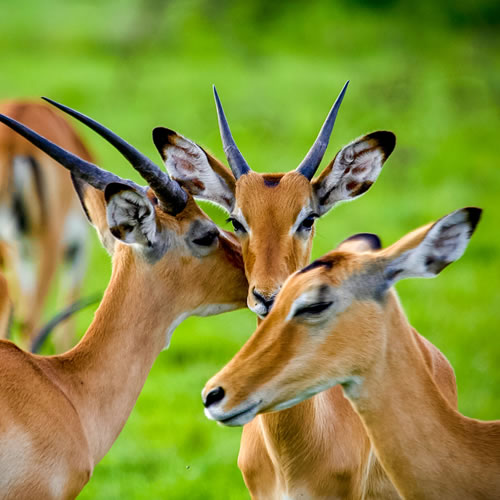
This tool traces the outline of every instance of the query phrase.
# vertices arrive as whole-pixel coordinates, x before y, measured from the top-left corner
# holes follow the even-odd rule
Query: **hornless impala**
[[[235,229],[242,245],[242,253],[249,285],[248,306],[262,317],[268,313],[277,292],[288,276],[307,264],[310,257],[315,218],[325,214],[338,202],[353,199],[367,191],[377,178],[384,163],[395,147],[395,134],[385,131],[372,132],[342,148],[318,178],[313,178],[327,147],[337,113],[346,90],[346,84],[329,113],[316,141],[297,169],[284,174],[260,174],[251,170],[234,142],[217,93],[215,97],[223,145],[232,173],[196,144],[168,129],[155,129],[155,141],[170,174],[195,196],[217,203],[230,212]],[[339,387],[334,387],[325,396],[278,413],[262,415],[244,427],[238,463],[247,486],[254,498],[275,498],[295,491],[295,485],[309,482],[311,468],[317,469],[317,485],[308,494],[318,497],[360,498],[362,494],[387,498],[398,496],[374,457],[369,440],[359,419]],[[331,424],[326,448],[323,440],[311,439],[310,430],[325,413]],[[452,369],[447,365],[438,378],[453,405],[457,403]],[[363,483],[369,484],[365,492],[358,486]]]
[[[450,403],[436,382],[436,371],[448,368],[440,353],[409,324],[392,285],[400,279],[411,277],[433,277],[449,264],[461,257],[480,218],[481,209],[465,207],[413,232],[386,249],[381,250],[375,235],[357,235],[291,277],[282,290],[271,313],[228,365],[209,381],[204,391],[207,416],[227,425],[243,425],[259,413],[287,408],[317,393],[314,404],[321,409],[321,418],[310,427],[311,439],[321,439],[325,448],[333,445],[320,435],[332,425],[327,416],[328,392],[319,392],[338,384],[359,415],[372,442],[377,456],[402,497],[410,499],[498,499],[500,495],[500,421],[484,422],[464,417]],[[320,471],[311,465],[308,469],[310,484],[320,479]],[[310,498],[306,483],[301,485],[305,498]]]
[[[15,313],[22,321],[23,341],[31,340],[39,326],[44,303],[60,262],[66,265],[63,287],[67,296],[65,301],[70,304],[78,298],[86,264],[86,241],[88,233],[88,225],[71,182],[70,174],[37,148],[6,127],[0,127],[0,238],[9,244],[2,247],[8,251],[3,252],[4,265],[15,306]],[[88,161],[93,161],[90,153],[75,130],[62,115],[45,104],[24,100],[10,100],[0,104],[0,112],[22,122],[61,146]],[[73,344],[74,322],[67,322],[56,338],[56,348],[61,349],[68,348]]]
[[[18,132],[70,170],[86,213],[112,258],[113,266],[111,279],[93,321],[81,342],[67,353],[46,357],[28,354],[9,341],[0,341],[0,496],[4,499],[73,499],[88,481],[95,466],[111,447],[129,416],[156,356],[169,344],[173,329],[189,315],[210,315],[244,306],[247,292],[247,285],[239,246],[231,234],[221,231],[201,210],[190,196],[151,161],[104,127],[68,108],[57,105],[90,126],[118,149],[149,184],[146,188],[121,178],[67,152],[7,117],[0,115],[0,120]]]

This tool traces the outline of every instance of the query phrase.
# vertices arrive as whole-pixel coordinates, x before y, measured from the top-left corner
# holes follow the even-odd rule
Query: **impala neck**
[[[427,366],[421,350],[417,346],[413,329],[409,324],[395,294],[389,294],[386,312],[386,335],[385,352],[379,356],[364,378],[360,393],[356,397],[348,396],[361,418],[380,461],[401,495],[405,498],[456,498],[457,491],[461,491],[468,498],[479,498],[494,483],[500,489],[500,422],[482,422],[464,417],[451,407],[437,386]]]
[[[64,389],[68,388],[67,395],[74,405],[87,434],[90,449],[96,463],[104,456],[121,431],[138,397],[156,357],[165,346],[167,330],[183,311],[179,304],[175,293],[165,294],[165,290],[177,290],[176,273],[164,274],[159,281],[157,274],[163,271],[145,263],[127,248],[117,249],[113,261],[113,270],[111,280],[93,321],[81,342],[69,352],[54,358],[60,362],[64,374],[63,379]],[[166,281],[165,276],[170,276],[171,284]],[[162,287],[153,285],[160,282]]]

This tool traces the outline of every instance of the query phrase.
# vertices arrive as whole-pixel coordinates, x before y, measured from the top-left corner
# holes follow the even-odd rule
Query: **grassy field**
[[[370,2],[290,2],[286,4],[188,1],[48,1],[23,0],[2,4],[0,20],[0,96],[5,97],[46,95],[74,107],[105,123],[156,159],[150,131],[159,124],[175,129],[223,158],[210,86],[216,83],[237,141],[252,168],[259,171],[285,171],[296,167],[311,144],[327,112],[346,79],[351,81],[327,155],[329,160],[341,146],[360,135],[380,128],[395,131],[399,144],[374,188],[359,201],[341,205],[318,222],[313,256],[323,254],[353,232],[376,232],[388,244],[412,229],[462,206],[475,205],[484,208],[484,217],[465,256],[435,280],[407,280],[397,287],[412,324],[446,354],[456,370],[461,412],[481,419],[500,418],[500,231],[500,169],[498,163],[500,112],[500,48],[498,8],[487,2],[458,4],[425,2],[409,5],[398,1]],[[159,356],[127,425],[108,455],[97,467],[81,499],[239,499],[249,498],[236,465],[240,430],[221,428],[203,417],[200,392],[206,380],[225,364],[254,330],[256,318],[245,310],[213,318],[190,318],[176,330],[170,349]],[[110,260],[93,235],[92,257],[85,284],[86,293],[104,290],[110,275]],[[138,181],[121,157],[95,135],[81,130],[103,167]],[[92,319],[92,310],[78,316],[81,335]],[[210,207],[210,214],[222,225],[225,215]],[[46,317],[56,310],[53,299]]]

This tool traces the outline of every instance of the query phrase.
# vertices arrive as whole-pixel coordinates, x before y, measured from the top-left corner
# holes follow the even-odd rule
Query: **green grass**
[[[165,124],[222,156],[210,84],[216,83],[238,144],[253,168],[259,171],[285,171],[296,167],[310,146],[328,110],[346,79],[351,81],[327,155],[330,159],[341,146],[363,133],[378,129],[394,130],[399,145],[372,190],[357,202],[341,205],[318,222],[313,256],[324,254],[349,234],[361,231],[377,232],[387,244],[414,228],[464,205],[483,206],[485,214],[465,256],[435,280],[408,280],[397,287],[412,324],[443,351],[456,369],[461,411],[476,418],[491,419],[500,417],[500,267],[498,142],[500,90],[500,46],[493,3],[436,4],[387,1],[379,8],[369,2],[291,2],[283,9],[261,2],[241,3],[130,1],[22,1],[3,4],[0,19],[0,92],[3,97],[47,95],[79,109],[105,123],[153,157],[158,158],[150,137],[153,126]],[[199,393],[206,380],[225,364],[254,330],[255,320],[247,310],[212,318],[191,318],[176,330],[170,349],[159,356],[128,423],[110,452],[95,469],[94,476],[80,497],[90,499],[147,498],[192,499],[249,498],[236,465],[240,430],[221,428],[204,418]],[[85,284],[86,293],[104,289],[110,276],[110,260],[94,237],[92,257]],[[118,154],[88,130],[81,130],[104,168],[138,180]],[[78,316],[81,334],[92,320],[91,310]],[[209,211],[221,225],[225,215],[210,207]],[[47,318],[55,311],[53,300]]]

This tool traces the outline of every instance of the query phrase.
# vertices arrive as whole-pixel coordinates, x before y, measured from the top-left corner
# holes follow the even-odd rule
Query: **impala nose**
[[[207,408],[211,405],[220,401],[224,398],[225,394],[223,388],[219,386],[214,389],[211,390],[207,395],[203,404]]]
[[[273,304],[275,297],[276,293],[266,297],[264,294],[256,290],[255,286],[252,291],[252,293],[254,297],[259,303],[265,307],[266,313],[267,314],[270,310]]]

